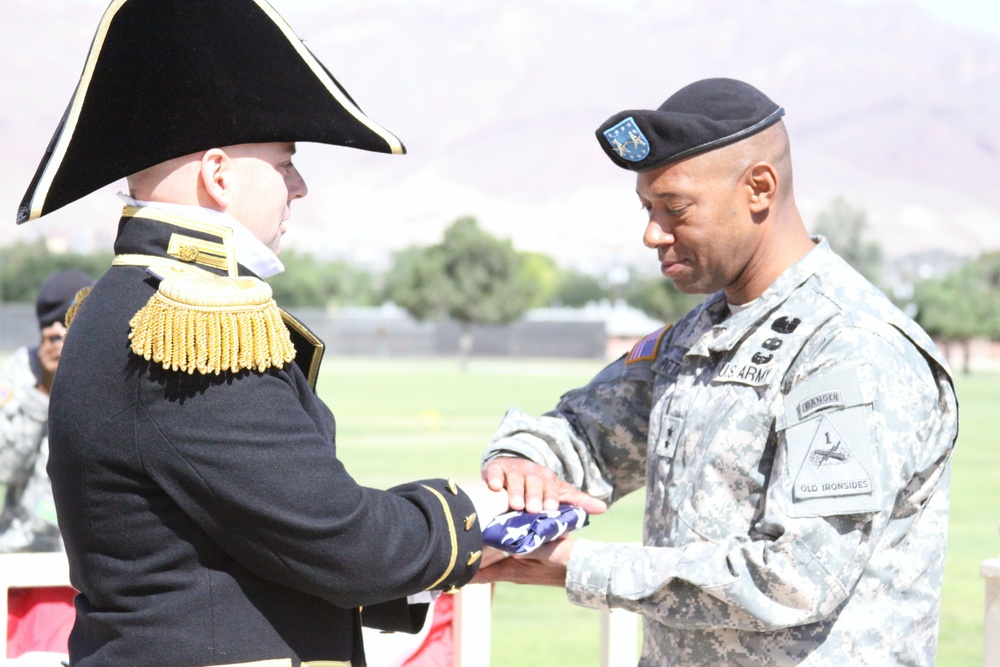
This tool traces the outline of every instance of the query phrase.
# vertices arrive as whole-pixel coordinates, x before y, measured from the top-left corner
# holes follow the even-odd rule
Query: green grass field
[[[588,380],[603,364],[581,361],[474,360],[463,374],[453,360],[381,360],[333,357],[325,362],[318,391],[338,417],[338,451],[347,468],[363,484],[381,488],[421,477],[450,476],[459,481],[478,479],[479,455],[507,407],[517,407],[534,415],[550,408],[562,392]],[[982,663],[984,585],[978,569],[982,559],[1000,556],[1000,540],[997,529],[1000,518],[1000,448],[994,444],[989,416],[1000,406],[1000,376],[983,374],[957,378],[961,411],[961,434],[952,477],[952,507],[937,665],[949,667],[974,665]],[[536,652],[534,664],[598,665],[599,621],[597,613],[568,604],[561,590],[498,584],[494,592],[492,663],[495,667],[519,667],[524,661],[504,646],[506,638],[519,637]],[[606,515],[594,517],[586,532],[588,538],[612,541],[637,541],[641,539],[642,497],[637,493],[614,506]],[[546,629],[559,625],[561,640],[545,635]]]

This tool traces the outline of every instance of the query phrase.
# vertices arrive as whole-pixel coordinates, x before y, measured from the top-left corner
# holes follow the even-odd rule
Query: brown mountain
[[[903,1],[865,8],[833,1],[647,0],[643,2],[457,0],[343,0],[328,3],[300,0],[273,2],[366,111],[402,137],[410,154],[401,158],[314,146],[302,146],[300,163],[313,192],[297,204],[287,244],[381,264],[388,249],[437,240],[441,229],[459,215],[474,214],[493,232],[511,237],[519,248],[547,251],[565,263],[591,267],[650,261],[638,240],[643,223],[629,174],[613,167],[600,152],[592,133],[599,123],[619,109],[656,106],[678,86],[705,76],[729,76],[753,82],[786,108],[795,159],[798,197],[807,220],[837,195],[868,211],[873,236],[892,254],[926,251],[971,254],[1000,246],[1000,85],[1000,38],[950,27]],[[92,0],[50,0],[4,8],[2,48],[4,89],[11,92],[0,111],[0,145],[4,146],[0,199],[10,223],[0,227],[2,244],[43,232],[70,247],[109,242],[117,210],[113,186],[45,219],[15,229],[14,210],[68,99],[103,5]]]

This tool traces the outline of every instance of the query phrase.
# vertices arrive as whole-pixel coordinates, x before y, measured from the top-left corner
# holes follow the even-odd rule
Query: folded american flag
[[[589,522],[588,514],[580,508],[564,504],[554,511],[544,511],[540,513],[530,513],[522,511],[512,511],[496,516],[486,527],[483,532],[484,543],[488,546],[514,554],[528,554],[546,542],[557,539],[570,531],[586,526]]]

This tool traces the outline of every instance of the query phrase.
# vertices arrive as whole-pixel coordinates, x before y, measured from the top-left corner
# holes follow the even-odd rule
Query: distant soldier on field
[[[45,469],[48,461],[48,411],[50,390],[60,359],[66,328],[66,315],[78,291],[95,283],[91,277],[79,271],[59,271],[47,277],[37,292],[35,308],[40,334],[38,346],[18,348],[0,370],[0,487],[5,487],[0,515],[0,553],[27,551],[59,551],[62,547],[49,480]]]

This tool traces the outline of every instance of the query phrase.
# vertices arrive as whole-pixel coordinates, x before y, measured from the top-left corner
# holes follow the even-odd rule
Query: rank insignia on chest
[[[684,420],[680,418],[671,416],[665,416],[661,431],[657,440],[657,444],[654,451],[658,455],[663,457],[672,458],[675,454],[680,436],[683,430]]]
[[[720,365],[712,382],[741,384],[752,387],[766,387],[777,381],[784,372],[790,360],[794,359],[796,353],[813,328],[808,325],[803,326],[803,319],[787,315],[776,314],[768,326],[757,327],[749,338],[734,351],[730,359]],[[810,412],[826,405],[820,401]]]

